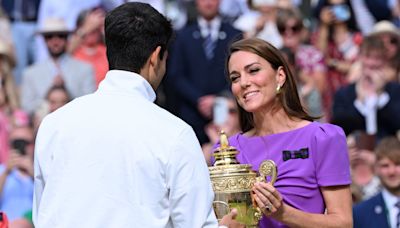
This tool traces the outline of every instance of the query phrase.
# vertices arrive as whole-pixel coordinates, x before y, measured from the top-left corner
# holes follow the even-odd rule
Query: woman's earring
[[[278,83],[278,85],[276,89],[276,94],[279,94],[281,91],[281,87]]]

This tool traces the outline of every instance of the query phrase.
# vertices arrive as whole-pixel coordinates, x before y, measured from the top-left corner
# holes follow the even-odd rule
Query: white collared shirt
[[[212,205],[214,196],[206,163],[199,144],[191,127],[178,118],[154,104],[155,93],[148,82],[138,74],[125,71],[111,70],[106,76],[95,93],[77,99],[47,116],[40,126],[35,146],[35,186],[33,212],[34,225],[41,228],[76,227],[92,228],[105,227],[150,227],[154,228],[177,227],[218,227]]]
[[[201,36],[204,38],[208,36],[211,31],[211,37],[213,41],[215,41],[219,38],[219,34],[221,23],[221,19],[220,17],[216,17],[210,21],[206,21],[204,18],[200,17],[198,17],[198,22],[200,30]]]
[[[397,215],[400,211],[398,207],[395,206],[395,205],[400,199],[400,198],[392,194],[385,189],[382,190],[382,195],[387,208],[386,208],[388,213],[387,215],[389,220],[390,226],[392,228],[399,228],[397,227],[396,227],[397,219]]]

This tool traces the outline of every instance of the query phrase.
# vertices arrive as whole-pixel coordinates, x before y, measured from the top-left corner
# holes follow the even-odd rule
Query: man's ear
[[[160,60],[159,56],[161,51],[161,46],[157,46],[157,47],[152,53],[150,57],[150,66],[154,67],[153,68],[157,66]]]

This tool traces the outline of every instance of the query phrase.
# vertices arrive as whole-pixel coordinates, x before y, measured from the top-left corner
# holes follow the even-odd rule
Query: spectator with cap
[[[400,227],[400,141],[394,137],[390,137],[382,140],[378,145],[376,149],[377,162],[376,163],[376,173],[380,178],[383,189],[375,196],[366,201],[360,203],[353,207],[353,214],[354,228],[376,227],[385,228],[395,228]]]
[[[60,19],[53,18],[47,20],[39,32],[44,38],[51,57],[44,61],[35,64],[26,69],[23,74],[23,78],[21,90],[21,97],[22,107],[26,112],[31,113],[42,103],[48,90],[54,85],[59,85],[63,84],[71,95],[74,98],[93,92],[95,88],[94,72],[92,67],[88,64],[72,58],[66,51],[68,36],[70,32],[63,21]]]

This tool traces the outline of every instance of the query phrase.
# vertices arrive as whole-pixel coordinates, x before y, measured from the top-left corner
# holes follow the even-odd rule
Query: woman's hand
[[[270,183],[258,182],[256,183],[255,183],[252,189],[254,193],[253,196],[256,203],[263,213],[264,215],[273,217],[278,216],[283,213],[283,200],[280,194]]]

